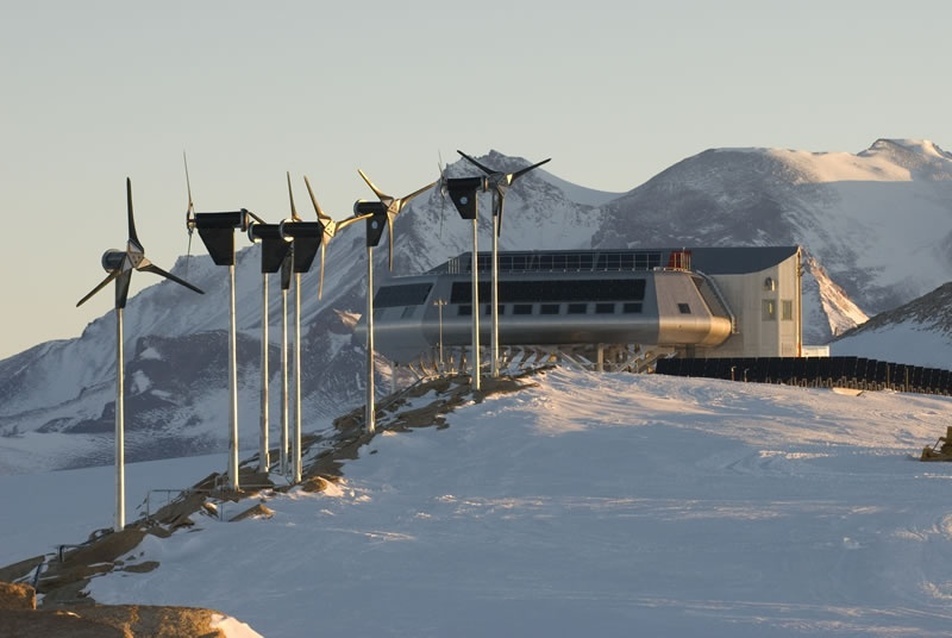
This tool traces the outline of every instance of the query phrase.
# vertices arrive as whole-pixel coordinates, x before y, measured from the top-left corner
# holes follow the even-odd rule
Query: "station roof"
[[[534,251],[502,251],[498,252],[500,272],[602,271],[641,271],[667,267],[673,263],[674,256],[690,253],[689,261],[682,258],[678,263],[709,275],[755,273],[779,264],[797,253],[799,246],[744,246],[740,247],[699,247]],[[471,253],[467,251],[428,271],[433,274],[471,272]],[[489,271],[492,257],[491,252],[479,252],[478,263],[480,272]]]

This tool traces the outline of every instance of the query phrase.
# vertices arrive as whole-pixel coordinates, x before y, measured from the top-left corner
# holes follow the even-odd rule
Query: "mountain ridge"
[[[861,154],[815,153],[777,149],[709,149],[669,167],[641,186],[616,196],[574,185],[539,168],[524,175],[508,191],[500,250],[645,248],[658,246],[803,245],[805,342],[825,343],[876,314],[916,299],[952,278],[952,189],[952,158],[932,142],[878,140]],[[178,259],[172,270],[207,292],[201,298],[159,281],[131,298],[125,314],[128,387],[127,425],[133,461],[162,457],[164,447],[203,449],[226,443],[224,362],[229,287],[225,272],[204,255]],[[114,320],[111,312],[90,323],[79,338],[41,344],[0,362],[0,460],[0,470],[21,467],[17,454],[29,454],[33,466],[50,443],[49,464],[61,468],[63,447],[75,448],[68,465],[108,455],[88,452],[103,446],[114,393]],[[364,346],[350,341],[347,318],[364,312],[366,249],[362,230],[349,230],[329,243],[323,300],[317,300],[317,268],[302,276],[302,349],[305,429],[327,428],[333,416],[363,403]],[[398,275],[426,271],[453,256],[472,250],[472,227],[434,187],[413,200],[395,222],[394,273],[388,273],[386,241],[373,255],[378,286]],[[240,397],[239,424],[243,449],[252,450],[257,439],[262,276],[256,247],[244,246],[237,254]],[[272,383],[276,383],[281,297],[273,277],[269,297]],[[514,171],[531,162],[492,151],[479,160],[497,170]],[[480,195],[479,249],[490,249],[489,194]],[[394,373],[382,358],[377,366],[378,388],[389,388]],[[460,159],[444,169],[452,177],[474,174],[472,166]],[[181,384],[174,376],[191,365],[205,383]],[[278,393],[272,392],[271,415],[279,414]],[[50,436],[64,437],[75,444],[51,443]],[[294,313],[293,291],[288,297],[289,311]],[[868,176],[866,180],[838,178]]]

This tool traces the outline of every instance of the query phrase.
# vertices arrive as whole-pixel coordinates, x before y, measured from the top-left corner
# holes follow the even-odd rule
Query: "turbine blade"
[[[323,241],[321,244],[321,261],[320,265],[319,286],[318,299],[321,300],[322,299],[322,295],[324,280],[325,256],[325,244]]]
[[[501,231],[503,216],[505,194],[501,191],[498,195],[494,195],[493,202],[493,207],[494,209],[493,214],[499,218],[496,224],[496,229],[497,237],[501,236]]]
[[[187,194],[188,198],[186,214],[186,226],[188,235],[186,261],[184,269],[186,276],[188,275],[190,262],[191,246],[194,229],[194,225],[195,216],[188,168],[186,151],[183,148],[183,159],[187,188]]]
[[[304,180],[314,209],[317,216],[320,221],[332,221],[330,217],[324,213],[319,204],[311,186],[308,177],[304,175]]]
[[[522,175],[552,160],[548,158],[531,166],[522,169],[512,174],[508,181],[511,183],[516,179]]]
[[[184,164],[187,187],[188,201],[187,212],[187,216],[194,213],[194,209],[188,169],[186,152],[183,149],[183,160]]]
[[[402,209],[409,201],[423,192],[433,187],[438,182],[434,181],[401,198],[400,202],[399,209]]]
[[[150,264],[140,269],[143,271],[159,275],[194,291],[200,294],[204,294],[204,291],[180,278],[162,269],[154,264]]]
[[[389,271],[392,272],[393,266],[394,237],[393,225],[395,218],[395,214],[388,213],[387,218],[388,233],[389,265]]]
[[[185,265],[184,269],[186,277],[188,275],[190,260],[190,252],[192,240],[192,233],[193,232],[189,231],[188,236],[187,251]]]
[[[466,154],[459,150],[457,150],[457,153],[470,162],[479,168],[488,175],[492,174],[496,171],[493,171],[486,166],[482,164],[472,157]]]
[[[119,275],[120,270],[116,270],[109,273],[106,278],[99,283],[96,287],[77,302],[76,307],[80,306],[83,304]]]
[[[131,180],[128,176],[126,182],[127,190],[127,208],[128,224],[129,240],[132,241],[141,248],[141,244],[138,239],[134,219],[132,193]]]
[[[362,170],[358,168],[358,172],[371,189],[377,196],[381,201],[388,199],[394,199],[386,194],[376,187]]]
[[[352,217],[336,222],[336,230],[339,231],[354,223],[365,220],[373,215],[371,214],[367,214],[363,215],[357,216]]]
[[[116,282],[115,301],[115,308],[124,308],[126,304],[133,270],[118,271]]]
[[[290,287],[293,256],[293,243],[292,245],[292,249],[286,257],[281,267],[281,289],[286,292]]]
[[[289,197],[292,220],[299,221],[301,219],[297,213],[294,201],[292,188],[291,186],[290,173],[286,172]]]

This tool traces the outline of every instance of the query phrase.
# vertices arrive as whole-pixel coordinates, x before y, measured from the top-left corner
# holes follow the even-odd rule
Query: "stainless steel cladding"
[[[796,246],[779,248],[713,248],[604,251],[560,251],[508,252],[499,254],[499,338],[502,346],[597,344],[628,344],[715,349],[738,333],[738,318],[731,306],[742,308],[747,302],[726,299],[710,271],[729,278],[738,275],[762,282],[762,274],[799,252]],[[446,347],[470,345],[472,336],[471,255],[467,252],[424,274],[397,278],[377,291],[374,303],[376,350],[397,363],[406,363],[433,352],[440,342]],[[488,317],[491,313],[489,280],[480,280],[480,312]],[[489,271],[489,254],[478,254],[478,269]],[[490,325],[488,321],[481,322],[481,336],[489,337]],[[358,337],[363,340],[366,329],[363,319],[357,326]]]

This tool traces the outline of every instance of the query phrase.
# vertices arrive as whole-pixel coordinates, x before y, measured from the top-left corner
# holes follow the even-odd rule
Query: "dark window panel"
[[[377,292],[374,299],[374,305],[380,308],[418,305],[424,304],[432,288],[432,284],[428,283],[420,283],[416,284],[405,284],[381,287]]]

